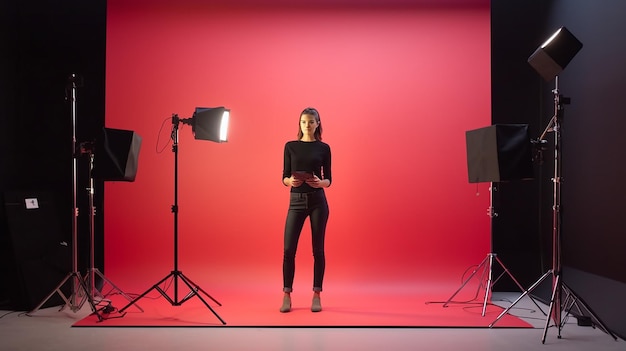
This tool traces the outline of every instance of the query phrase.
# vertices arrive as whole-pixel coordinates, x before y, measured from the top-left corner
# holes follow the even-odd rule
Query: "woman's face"
[[[300,126],[301,130],[304,135],[313,135],[319,124],[318,123],[314,115],[303,114],[300,118]]]

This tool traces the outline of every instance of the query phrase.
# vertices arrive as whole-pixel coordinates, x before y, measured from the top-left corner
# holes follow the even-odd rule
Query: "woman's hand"
[[[291,187],[298,187],[302,185],[303,184],[303,180],[296,179],[293,175],[289,178],[289,182]]]
[[[321,179],[316,175],[314,175],[313,178],[310,179],[305,182],[310,186],[314,188],[322,188],[327,186],[326,184],[327,182],[326,181]]]

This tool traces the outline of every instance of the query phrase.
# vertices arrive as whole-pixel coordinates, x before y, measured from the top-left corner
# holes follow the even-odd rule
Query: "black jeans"
[[[300,235],[306,218],[309,217],[311,226],[314,264],[313,291],[322,291],[322,286],[325,269],[325,254],[324,250],[325,232],[329,214],[328,204],[323,190],[319,190],[311,193],[290,193],[290,203],[285,225],[284,238],[283,279],[284,286],[283,291],[288,292],[292,291],[295,272],[295,256]]]

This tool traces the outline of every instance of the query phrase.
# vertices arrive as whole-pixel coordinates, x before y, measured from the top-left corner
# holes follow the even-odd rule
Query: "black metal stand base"
[[[202,302],[220,321],[224,326],[226,323],[215,311],[199,293],[200,292],[217,304],[218,306],[222,306],[219,302],[187,277],[180,271],[175,270],[159,281],[146,291],[136,298],[118,312],[122,313],[129,307],[145,296],[153,290],[157,290],[172,306],[180,306],[185,302],[195,296],[199,298]],[[161,284],[171,278],[173,279],[174,294],[174,298],[171,298],[166,291],[161,288]],[[179,280],[183,282],[190,290],[186,296],[179,300],[178,297],[178,290]]]

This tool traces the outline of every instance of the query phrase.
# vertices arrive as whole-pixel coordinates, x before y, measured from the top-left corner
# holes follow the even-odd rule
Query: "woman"
[[[283,282],[283,301],[280,311],[284,313],[291,311],[291,295],[295,269],[295,258],[298,242],[305,220],[309,217],[312,234],[312,244],[314,260],[313,295],[311,311],[318,312],[322,310],[320,297],[325,269],[325,260],[324,245],[326,225],[328,220],[329,210],[324,190],[331,185],[332,178],[331,167],[331,153],[329,145],[322,142],[322,129],[319,112],[313,108],[305,108],[300,115],[298,140],[290,141],[285,144],[284,153],[283,184],[290,187],[290,200],[284,233]]]

